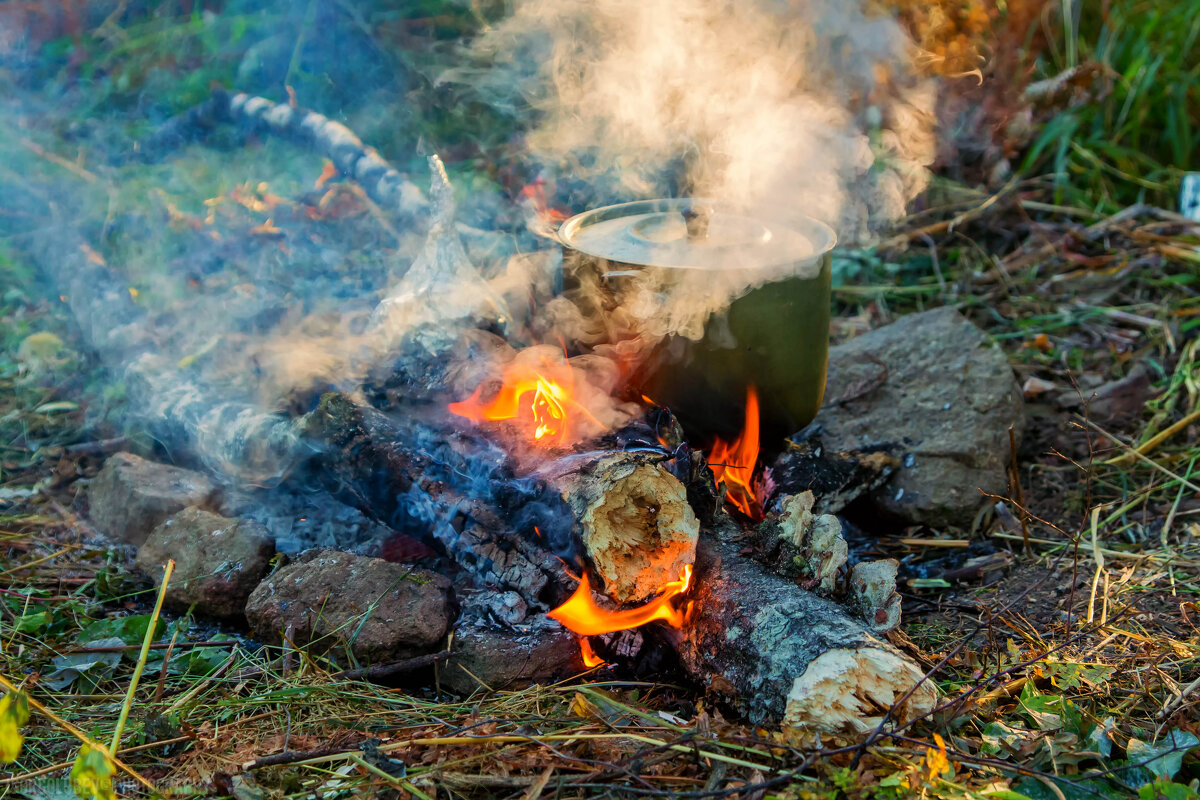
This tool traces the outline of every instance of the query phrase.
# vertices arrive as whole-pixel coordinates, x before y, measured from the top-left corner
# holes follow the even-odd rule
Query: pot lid
[[[760,219],[710,201],[690,198],[680,198],[632,202],[595,209],[568,219],[559,229],[559,239],[566,247],[592,256],[626,264],[690,269],[755,269],[815,259],[831,249],[836,242],[836,235],[826,224],[809,218],[780,223]]]

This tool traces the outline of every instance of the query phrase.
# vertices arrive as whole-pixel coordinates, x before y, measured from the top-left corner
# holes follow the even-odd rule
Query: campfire
[[[458,198],[441,158],[430,156],[427,193],[341,124],[297,104],[222,91],[140,143],[135,156],[152,160],[222,125],[314,149],[329,160],[312,185],[320,200],[296,204],[295,225],[317,226],[347,202],[344,185],[371,214],[389,213],[404,229],[388,229],[412,259],[339,307],[336,280],[308,292],[318,309],[305,316],[282,313],[270,336],[202,337],[210,320],[199,312],[177,331],[190,357],[159,355],[137,337],[155,322],[81,235],[39,232],[67,304],[163,441],[176,442],[200,469],[180,509],[160,502],[135,521],[125,504],[96,495],[92,509],[105,532],[159,554],[177,512],[193,506],[262,525],[277,548],[296,560],[268,576],[249,574],[236,596],[257,635],[298,644],[341,641],[362,660],[428,655],[439,649],[438,682],[459,690],[565,677],[593,667],[630,673],[659,668],[705,690],[749,719],[785,721],[797,730],[852,733],[921,715],[935,699],[920,669],[884,637],[899,622],[894,563],[847,565],[847,545],[826,500],[876,489],[894,468],[891,456],[801,447],[792,437],[814,421],[825,396],[834,226],[863,231],[871,204],[894,207],[905,180],[850,181],[868,140],[850,111],[817,86],[799,94],[792,47],[771,46],[772,71],[761,72],[717,38],[699,62],[692,49],[680,55],[681,73],[654,54],[658,80],[637,103],[647,119],[611,118],[628,110],[608,95],[628,66],[608,50],[585,67],[592,99],[549,112],[529,144],[546,168],[508,188],[508,213],[523,215],[520,229],[503,235],[461,224]],[[249,229],[256,238],[286,237],[283,197],[248,186],[211,202],[210,226],[225,213],[275,214]],[[335,622],[366,598],[401,602],[368,646]],[[98,483],[116,499],[132,491],[140,464],[116,460]],[[594,157],[554,161],[563,148],[580,147],[581,126],[598,126],[586,139]],[[317,616],[303,588],[329,580],[326,613]],[[670,18],[655,24],[702,27],[693,33],[708,41],[715,21]],[[503,651],[516,672],[477,677]],[[642,63],[647,43],[629,40],[628,63]],[[768,18],[753,18],[764,43],[776,35]],[[582,183],[588,202],[564,212]],[[405,589],[389,595],[363,576]],[[213,522],[193,512],[189,526]]]
[[[762,433],[805,424],[814,412],[825,382],[807,366],[824,363],[825,337],[811,338],[812,293],[827,299],[831,234],[809,222],[806,234],[714,203],[684,199],[630,204],[587,213],[562,224],[564,292],[544,299],[545,315],[575,314],[575,336],[557,343],[491,349],[445,406],[447,416],[413,426],[331,395],[311,417],[308,435],[325,443],[324,465],[362,509],[382,520],[396,517],[396,497],[416,493],[435,504],[432,520],[451,513],[463,521],[433,533],[454,563],[468,627],[496,629],[497,616],[508,619],[515,633],[537,615],[576,637],[581,665],[634,669],[652,653],[673,653],[678,668],[758,719],[787,718],[799,727],[841,732],[866,729],[896,697],[908,695],[895,713],[900,720],[927,708],[933,697],[914,666],[877,635],[898,623],[893,576],[854,598],[835,578],[847,552],[835,518],[811,513],[813,496],[778,493],[759,455],[780,456],[779,442],[764,442]],[[656,324],[662,315],[683,314],[676,292],[693,293],[703,282],[733,294],[728,315],[717,314],[694,332],[666,334]],[[763,318],[748,325],[740,315],[774,309],[770,325],[808,338],[815,354],[795,370],[784,369],[762,340]],[[713,391],[663,405],[646,392],[679,396],[661,383],[662,373]],[[448,450],[429,458],[418,443],[449,442],[453,455],[449,474],[438,469]],[[490,488],[454,477],[479,473],[481,451],[496,463],[483,474]],[[777,575],[769,568],[783,557],[817,566]],[[748,354],[733,365],[720,351],[742,347]],[[731,418],[716,415],[732,404],[735,434],[724,438]],[[760,403],[760,385],[772,387],[772,403]],[[503,614],[496,611],[499,595],[513,597]]]
[[[1200,644],[1194,624],[1200,565],[1200,314],[1195,3],[913,3],[908,0],[513,0],[501,3],[298,0],[0,3],[5,91],[0,312],[0,631],[0,786],[21,795],[284,796],[728,798],[1187,795],[1200,785]]]

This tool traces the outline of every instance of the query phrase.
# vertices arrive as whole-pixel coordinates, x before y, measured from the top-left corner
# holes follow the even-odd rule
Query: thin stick
[[[1139,452],[1126,442],[1097,425],[1089,419],[1083,418],[1086,424],[1119,446],[1127,450],[1130,455],[1145,462],[1154,469],[1176,480],[1196,492],[1200,492],[1200,486],[1186,479]]]
[[[22,783],[54,772],[72,767],[74,760],[58,763],[21,774],[0,778],[0,786]],[[124,754],[135,753],[159,747],[164,747],[192,740],[192,736],[182,735],[176,737],[123,748],[118,754]]]
[[[99,182],[98,176],[77,164],[48,151],[29,139],[21,138],[19,144],[44,159],[74,173],[78,176],[91,183]]]
[[[1200,561],[1183,559],[1173,556],[1159,556],[1147,553],[1134,553],[1124,552],[1107,548],[1099,548],[1105,556],[1136,561],[1147,561],[1153,563],[1186,567],[1192,568],[1200,566]],[[1031,538],[1030,541],[1035,544],[1058,548],[1071,547],[1074,541],[1058,541],[1036,538]],[[1000,533],[993,533],[991,537],[1017,541],[1021,541],[1020,537],[1012,534]]]
[[[157,599],[144,638],[138,660],[119,715],[109,752],[114,753],[119,749],[121,736],[126,723],[136,690],[147,661],[151,645],[155,637],[156,628],[161,612],[169,582],[175,566],[175,561],[171,558],[165,566],[164,572]]]
[[[1032,555],[1032,549],[1029,536],[1028,521],[1019,474],[1017,455],[1017,449],[1014,426],[1010,425],[1008,431],[1010,444],[1011,468],[1017,507],[1020,512],[1020,518],[1025,554]]]
[[[286,750],[246,762],[241,766],[246,770],[255,770],[270,766],[289,765],[301,761],[307,761],[313,759],[353,752],[361,749],[361,742],[350,745],[335,745],[304,751]]]
[[[163,658],[163,663],[155,693],[153,697],[153,702],[156,703],[160,701],[164,692],[166,679],[170,662],[179,631],[177,629],[172,636],[170,643]]]
[[[165,642],[153,643],[149,646],[151,650],[188,650],[196,648],[221,647],[231,647],[237,645],[237,640],[210,640],[190,642]],[[111,646],[83,646],[55,651],[60,654],[103,653],[114,653],[140,650],[141,645],[115,645]],[[45,598],[38,598],[39,602]],[[69,597],[65,599],[77,599]]]
[[[353,679],[376,680],[430,666],[442,660],[449,658],[451,654],[445,651],[424,655],[400,661],[363,668],[347,670],[336,673],[331,677],[337,679]]]
[[[54,553],[24,564],[19,564],[0,573],[0,577],[6,576],[19,571],[37,566],[69,553],[76,548],[72,546],[60,549]]]
[[[102,454],[125,447],[129,442],[128,437],[118,437],[113,439],[85,442],[67,446],[64,451],[72,455],[95,455]]]

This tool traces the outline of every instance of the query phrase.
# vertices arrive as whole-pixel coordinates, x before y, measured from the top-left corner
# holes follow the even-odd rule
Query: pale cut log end
[[[830,649],[812,661],[804,672],[795,679],[787,698],[783,725],[788,734],[802,739],[815,733],[862,736],[875,730],[883,718],[883,714],[912,689],[912,695],[892,713],[892,726],[902,725],[931,711],[937,700],[936,689],[930,681],[922,681],[923,675],[915,664],[897,653],[885,648]]]
[[[645,463],[615,463],[597,471],[587,494],[590,501],[579,516],[583,543],[589,560],[607,595],[620,603],[641,602],[660,592],[667,583],[679,580],[685,567],[694,563],[699,531],[699,522],[687,501],[685,486],[661,465]]]

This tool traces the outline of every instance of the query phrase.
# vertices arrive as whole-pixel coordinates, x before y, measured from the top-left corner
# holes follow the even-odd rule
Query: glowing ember
[[[585,666],[589,668],[605,665],[605,661],[596,654],[592,648],[589,641],[585,636],[579,639],[582,658]]]
[[[691,581],[692,566],[686,565],[679,580],[667,583],[657,598],[638,608],[612,611],[601,607],[595,602],[586,572],[582,577],[579,586],[567,601],[547,615],[581,636],[588,636],[635,628],[656,620],[663,620],[673,627],[681,628],[686,620],[687,608],[681,610],[672,606],[673,599],[687,591]]]
[[[753,485],[753,477],[759,450],[759,414],[757,394],[754,386],[747,388],[746,417],[742,434],[730,445],[719,438],[715,440],[708,459],[718,485],[726,485],[726,498],[748,517],[757,520],[762,518],[761,501],[756,495]]]
[[[563,445],[568,443],[572,427],[571,412],[579,412],[591,418],[573,399],[574,381],[570,366],[543,358],[537,365],[515,361],[503,371],[501,389],[492,401],[485,403],[482,399],[484,387],[480,387],[466,400],[449,404],[448,409],[451,413],[476,421],[515,421],[527,430],[529,438],[535,443],[550,445]]]

